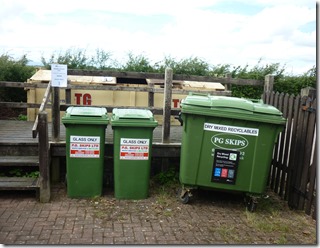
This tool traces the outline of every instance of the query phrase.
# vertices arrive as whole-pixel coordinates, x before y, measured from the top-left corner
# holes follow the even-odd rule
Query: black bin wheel
[[[187,191],[182,195],[181,196],[182,189],[180,188],[178,192],[178,197],[180,201],[184,204],[187,204],[188,203],[190,199],[189,195]]]
[[[250,198],[247,204],[247,210],[250,212],[255,212],[257,207],[257,203],[254,199]]]

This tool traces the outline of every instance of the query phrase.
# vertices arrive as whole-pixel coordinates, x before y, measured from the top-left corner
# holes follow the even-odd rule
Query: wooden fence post
[[[66,88],[65,91],[65,103],[67,104],[71,104],[71,88]],[[67,81],[68,87],[70,84],[70,80]]]
[[[154,107],[154,90],[153,92],[154,88],[154,83],[149,83],[149,87],[151,88],[151,91],[148,92],[148,107]]]
[[[166,68],[165,72],[164,93],[164,98],[163,113],[163,117],[162,136],[162,143],[169,143],[170,141],[170,124],[171,112],[172,92],[173,71],[171,68],[170,68]]]
[[[225,90],[227,91],[231,91],[231,85],[232,84],[228,83],[223,86],[225,86]],[[225,76],[228,80],[229,83],[230,81],[230,80],[232,77],[231,73],[227,73]]]
[[[39,197],[40,202],[49,202],[50,200],[50,184],[49,155],[49,146],[48,129],[47,112],[43,111],[39,113],[38,117],[39,123],[38,121],[39,139],[39,161],[40,183],[40,188]]]
[[[264,91],[265,92],[271,92],[273,91],[274,77],[273,75],[269,74],[265,76]]]
[[[60,88],[58,87],[53,87],[52,94],[52,140],[55,142],[59,142],[60,140]]]

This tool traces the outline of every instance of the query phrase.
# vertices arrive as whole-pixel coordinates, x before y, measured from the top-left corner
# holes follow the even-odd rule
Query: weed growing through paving
[[[170,167],[167,171],[161,172],[152,178],[150,186],[150,193],[155,196],[155,202],[153,205],[154,210],[158,214],[166,217],[170,217],[174,215],[176,210],[173,206],[174,203],[176,203],[176,192],[179,187],[178,173],[174,167]]]
[[[297,211],[293,211],[294,215],[290,215],[290,210],[285,202],[276,197],[271,197],[266,199],[261,198],[258,205],[257,211],[253,213],[246,211],[245,215],[248,226],[260,233],[266,234],[272,237],[270,241],[271,243],[284,245],[285,244],[289,244],[298,240],[303,243],[307,244],[313,241],[308,239],[308,237],[311,237],[311,233],[308,228],[310,228],[310,224],[307,219],[308,217],[302,212],[300,216]]]

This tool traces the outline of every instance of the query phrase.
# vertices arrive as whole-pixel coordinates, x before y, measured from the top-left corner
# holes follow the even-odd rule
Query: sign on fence
[[[59,64],[51,64],[51,85],[54,87],[67,87],[67,65]]]

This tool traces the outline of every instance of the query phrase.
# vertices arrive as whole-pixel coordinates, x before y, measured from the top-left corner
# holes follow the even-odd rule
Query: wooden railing
[[[49,99],[51,90],[51,83],[49,82],[39,109],[39,112],[34,123],[32,130],[32,135],[35,139],[38,135],[38,141],[39,171],[40,183],[39,198],[40,202],[49,202],[51,193],[50,186],[50,147],[48,133],[48,119],[47,112],[45,111],[47,103]]]

